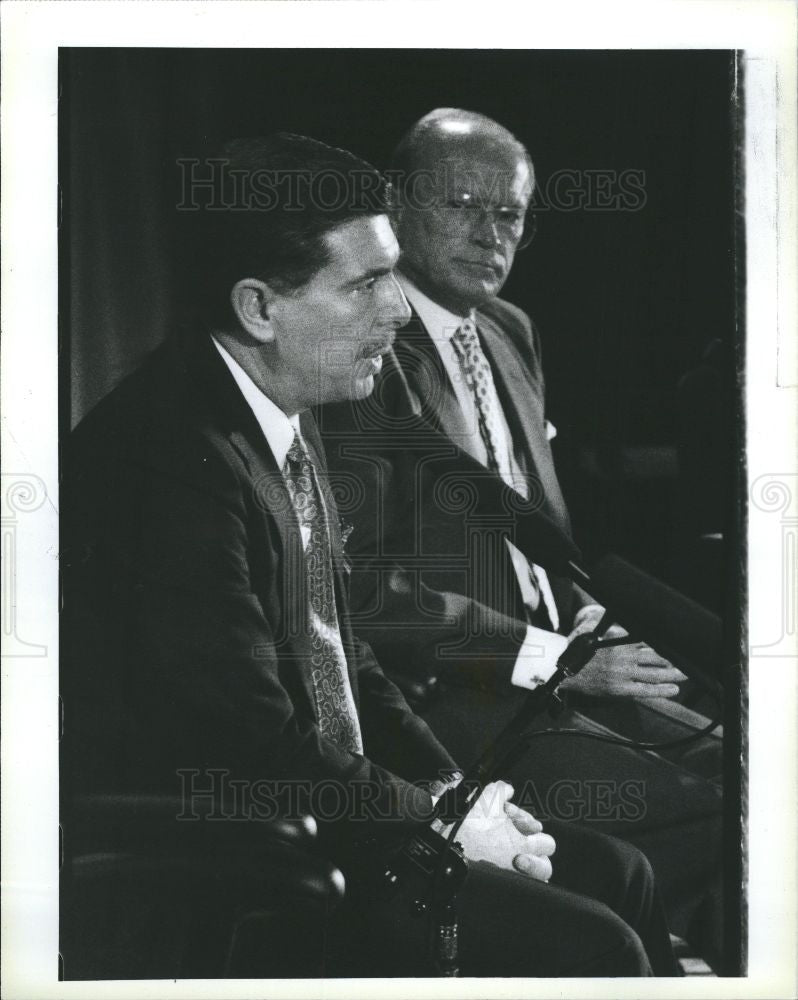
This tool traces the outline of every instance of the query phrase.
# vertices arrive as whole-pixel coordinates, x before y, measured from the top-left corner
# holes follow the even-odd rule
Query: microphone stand
[[[530,724],[540,715],[561,705],[558,689],[567,677],[574,676],[588,663],[599,648],[636,642],[632,637],[604,640],[599,638],[611,623],[609,614],[605,614],[593,631],[577,636],[562,653],[552,676],[543,684],[530,691],[521,709],[466,773],[462,781],[443,795],[436,806],[436,817],[447,823],[464,819],[484,787],[498,774],[512,766],[528,747],[524,736]]]
[[[593,631],[576,637],[560,656],[554,673],[548,681],[529,692],[522,708],[455,786],[449,788],[436,804],[433,819],[409,840],[382,872],[383,883],[391,893],[412,876],[421,874],[424,888],[411,902],[415,915],[429,914],[432,929],[430,957],[436,976],[459,976],[456,896],[466,877],[468,865],[461,845],[453,838],[484,788],[496,775],[510,767],[528,748],[527,729],[533,720],[559,702],[558,689],[563,680],[578,673],[600,648],[634,642],[631,637],[604,640],[600,638],[612,622],[608,612]],[[454,824],[448,832],[444,832],[449,824]]]

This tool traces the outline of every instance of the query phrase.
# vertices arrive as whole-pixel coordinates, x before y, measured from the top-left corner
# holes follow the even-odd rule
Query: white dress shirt
[[[397,274],[405,295],[423,323],[439,354],[456,396],[465,424],[465,432],[452,437],[457,444],[487,467],[488,455],[479,427],[479,416],[474,398],[464,378],[452,338],[466,317],[456,315],[433,301],[403,274]],[[553,675],[557,660],[567,645],[567,640],[555,632],[528,626],[527,634],[519,652],[512,676],[513,685],[533,688]],[[537,594],[529,579],[530,572],[536,576],[540,594],[555,630],[559,624],[557,609],[548,579],[543,568],[529,562],[520,550],[508,540],[507,544],[522,598],[527,605]],[[507,451],[513,476],[521,475],[506,417],[495,389],[489,404],[496,415],[496,430],[501,439],[501,447]]]
[[[299,415],[295,414],[289,417],[264,394],[245,371],[213,335],[212,341],[226,364],[257,421],[281,472],[296,432],[304,444],[300,430]],[[304,550],[306,550],[310,540],[310,527],[300,522],[300,528]]]
[[[290,447],[293,442],[295,433],[302,437],[300,430],[299,415],[295,414],[290,417],[264,394],[245,371],[216,338],[212,336],[212,341],[231,373],[244,398],[252,411],[272,452],[278,466],[282,470]]]

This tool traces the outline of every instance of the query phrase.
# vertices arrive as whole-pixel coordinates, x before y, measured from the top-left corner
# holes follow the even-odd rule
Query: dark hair
[[[232,316],[229,295],[236,282],[245,277],[257,278],[284,290],[299,290],[330,258],[323,236],[331,230],[358,217],[387,213],[390,209],[390,185],[372,165],[349,152],[301,135],[279,133],[264,137],[236,139],[225,144],[213,157],[180,160],[182,175],[181,207],[186,215],[192,246],[186,247],[194,289],[206,320],[218,326],[229,326]]]

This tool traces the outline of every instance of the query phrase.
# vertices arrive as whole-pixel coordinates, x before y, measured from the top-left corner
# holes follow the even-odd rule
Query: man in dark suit
[[[349,154],[299,136],[235,141],[221,155],[235,181],[232,199],[199,213],[200,237],[186,261],[202,319],[165,344],[90,413],[74,432],[65,461],[64,760],[69,787],[97,791],[178,791],[181,774],[225,773],[238,782],[272,779],[288,789],[334,787],[336,807],[318,815],[322,844],[347,874],[347,908],[331,930],[330,975],[407,975],[427,971],[425,921],[412,920],[408,906],[372,900],[358,862],[365,839],[390,850],[432,816],[435,797],[458,778],[455,762],[384,674],[348,622],[346,566],[339,520],[311,405],[366,398],[409,308],[392,272],[399,253],[386,211],[384,183],[374,169]],[[675,973],[666,925],[645,858],[632,848],[602,836],[554,824],[560,858],[552,867],[553,839],[530,814],[511,803],[509,786],[495,783],[483,795],[479,814],[466,820],[458,836],[472,865],[458,899],[463,973],[475,975],[638,975]],[[316,197],[330,176],[341,186],[336,196]]]
[[[368,400],[328,407],[319,416],[332,469],[368,483],[351,514],[357,528],[352,600],[358,626],[388,671],[437,676],[443,693],[424,713],[432,728],[459,759],[469,761],[517,710],[525,691],[547,677],[566,643],[598,622],[604,610],[569,580],[550,575],[497,533],[516,516],[507,500],[489,518],[463,495],[447,497],[424,487],[420,439],[439,451],[441,435],[470,455],[488,475],[499,479],[569,534],[571,526],[549,447],[553,429],[546,421],[539,335],[526,314],[498,296],[530,225],[527,215],[534,184],[533,166],[525,149],[505,128],[479,114],[442,108],[423,117],[399,143],[391,167],[399,192],[397,229],[401,250],[399,279],[414,313],[386,358],[375,392]],[[633,815],[617,808],[597,812],[582,798],[578,804],[581,819],[634,840],[650,854],[681,932],[692,937],[713,961],[718,961],[720,792],[713,783],[661,759],[584,740],[537,740],[534,753],[513,778],[533,782],[535,798],[556,811],[558,789],[567,781],[616,783],[639,782],[645,805]],[[703,720],[669,703],[685,676],[643,643],[604,650],[562,688],[586,710],[565,715],[562,723],[611,736],[590,714],[608,698],[640,711],[646,738],[656,742],[691,734]],[[718,764],[720,742],[715,740],[711,773]],[[406,452],[396,447],[396,434],[407,436]],[[691,859],[691,878],[684,879],[683,858]]]

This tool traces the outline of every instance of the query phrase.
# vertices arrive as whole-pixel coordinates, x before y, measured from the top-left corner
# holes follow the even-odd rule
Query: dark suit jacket
[[[352,603],[360,633],[369,638],[385,668],[424,664],[435,673],[456,665],[456,673],[471,682],[507,683],[526,629],[524,609],[505,545],[497,543],[494,530],[509,517],[517,527],[525,505],[515,502],[498,477],[473,460],[461,462],[462,479],[445,489],[430,477],[430,455],[468,448],[468,436],[452,385],[436,348],[416,314],[399,333],[391,353],[387,356],[373,395],[366,400],[323,407],[318,415],[331,469],[355,497],[350,519],[354,522]],[[526,315],[512,304],[496,298],[477,313],[477,326],[522,468],[531,485],[530,505],[543,511],[565,535],[570,535],[570,524],[545,431],[544,387],[538,334]],[[549,575],[565,631],[576,608],[586,600],[567,578]],[[478,483],[479,503],[471,487]]]
[[[199,332],[165,345],[96,407],[74,432],[65,458],[63,567],[64,573],[63,692],[67,781],[75,788],[180,791],[178,770],[199,771],[194,787],[210,785],[209,768],[248,780],[279,779],[297,783],[337,782],[344,792],[371,799],[375,810],[402,823],[430,815],[431,797],[415,783],[434,779],[454,762],[382,672],[368,646],[355,637],[347,620],[346,576],[334,499],[329,495],[337,599],[352,688],[360,716],[366,757],[350,754],[322,737],[317,727],[309,671],[305,571],[298,523],[279,469],[255,419],[207,334]],[[314,461],[325,482],[323,451],[312,416],[305,414],[301,425]]]
[[[570,521],[554,467],[550,446],[546,436],[544,406],[545,391],[539,334],[526,315],[511,303],[495,298],[476,313],[476,320],[481,344],[491,367],[498,395],[507,420],[522,472],[540,481],[536,497],[541,509],[565,531],[570,532]],[[409,324],[399,332],[394,351],[396,359],[407,377],[407,399],[403,401],[397,395],[392,402],[398,409],[402,402],[420,409],[431,423],[467,451],[470,437],[453,389],[438,351],[419,317],[415,313]]]

